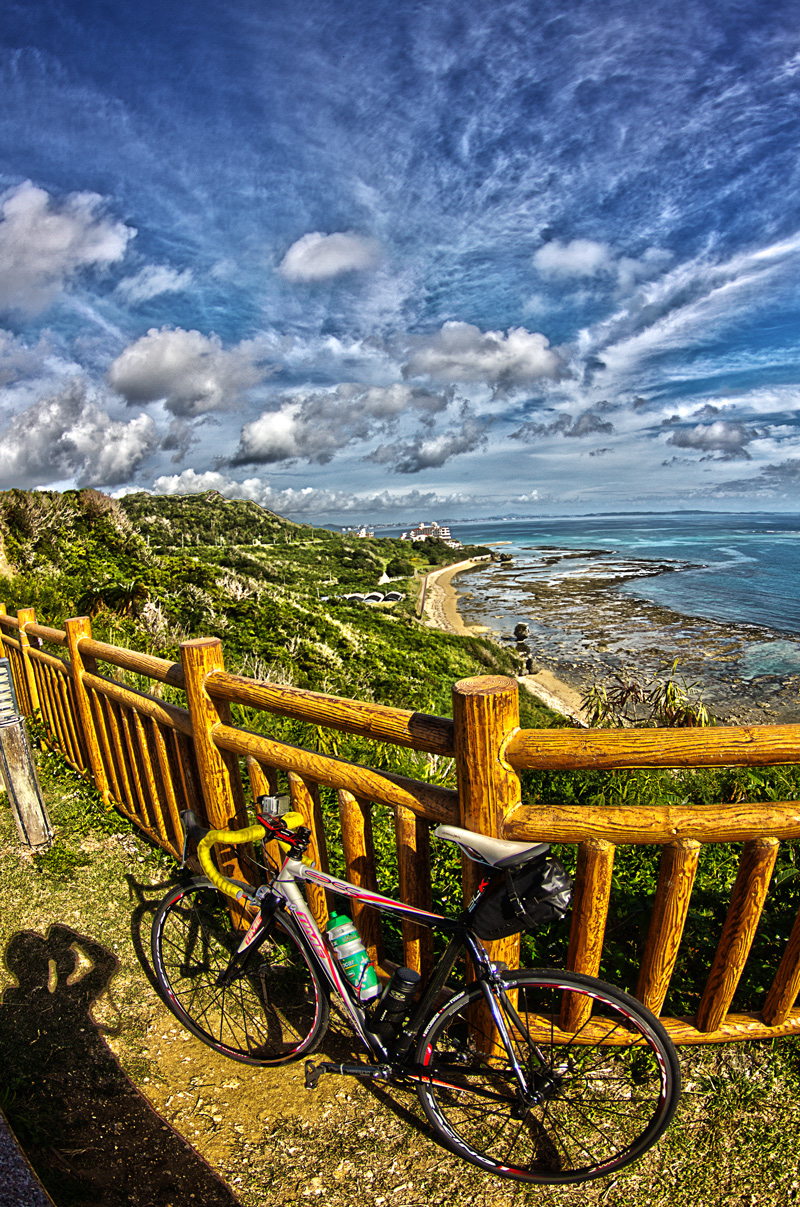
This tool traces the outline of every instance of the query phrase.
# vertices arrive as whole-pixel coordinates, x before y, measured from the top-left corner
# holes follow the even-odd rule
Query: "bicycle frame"
[[[342,1072],[377,1075],[396,1073],[404,1062],[417,1036],[431,1017],[431,1011],[461,951],[466,948],[474,962],[483,994],[518,1085],[518,1091],[524,1098],[529,1092],[528,1082],[518,1060],[504,1019],[490,988],[499,978],[485,951],[464,921],[429,912],[355,885],[288,857],[262,899],[266,903],[271,896],[277,909],[282,902],[296,923],[305,945],[329,984],[339,995],[354,1030],[369,1051],[381,1062],[390,1062],[379,1066],[339,1066]],[[396,916],[410,918],[419,924],[451,934],[451,941],[435,969],[410,1020],[390,1050],[368,1027],[366,1013],[355,998],[355,990],[344,976],[333,952],[320,931],[305,899],[297,886],[297,880],[311,883]],[[234,960],[259,941],[267,938],[269,930],[258,913],[238,949]],[[403,1076],[449,1085],[444,1079],[403,1067]],[[518,1027],[526,1032],[517,1014],[506,1000]],[[273,912],[266,908],[267,921]]]

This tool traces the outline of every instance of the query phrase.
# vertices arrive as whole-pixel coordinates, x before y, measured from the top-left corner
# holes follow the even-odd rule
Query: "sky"
[[[800,4],[786,0],[435,0],[101,0],[5,0],[0,19],[0,489],[96,487],[116,496],[134,490],[178,495],[214,489],[309,523],[358,523],[647,509],[800,511]]]

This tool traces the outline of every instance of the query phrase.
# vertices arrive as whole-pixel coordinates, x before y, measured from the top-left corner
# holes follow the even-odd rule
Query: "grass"
[[[796,1138],[800,1125],[800,1039],[790,1039],[680,1050],[685,1091],[676,1121],[663,1141],[637,1164],[611,1178],[564,1189],[524,1186],[490,1177],[450,1156],[431,1141],[414,1098],[399,1091],[371,1091],[349,1079],[323,1078],[315,1094],[304,1091],[300,1067],[258,1071],[225,1060],[184,1033],[157,997],[147,976],[147,937],[153,909],[178,869],[117,815],[106,812],[97,797],[54,757],[44,757],[39,771],[63,855],[37,859],[19,844],[8,806],[0,797],[0,900],[0,946],[4,952],[22,931],[45,936],[61,925],[95,945],[95,963],[114,958],[119,966],[93,1006],[90,1027],[55,1042],[67,1020],[51,1013],[40,1065],[33,1045],[17,1069],[8,1066],[26,1017],[10,1011],[16,977],[7,969],[1,974],[6,991],[0,1011],[0,1043],[6,1066],[2,1103],[34,1161],[54,1149],[66,1164],[57,1177],[47,1165],[48,1188],[58,1204],[117,1202],[103,1197],[74,1198],[76,1157],[49,1094],[65,1049],[91,1030],[98,1046],[95,1058],[103,1068],[104,1052],[111,1052],[126,1077],[142,1093],[148,1115],[138,1126],[170,1124],[221,1174],[244,1207],[323,1201],[331,1207],[420,1207],[457,1201],[467,1207],[490,1207],[534,1203],[539,1207],[693,1207],[697,1202],[722,1207],[779,1207],[799,1201],[800,1167]],[[649,853],[622,847],[617,867],[630,877]],[[329,1055],[349,1059],[348,1039],[334,1026],[325,1048]],[[176,1161],[169,1148],[171,1132],[164,1135],[161,1157],[156,1142],[152,1164],[163,1167]],[[120,1098],[121,1082],[106,1104],[103,1083],[95,1091],[107,1113]],[[215,1201],[207,1183],[195,1202]],[[73,977],[94,967],[88,956]],[[642,868],[642,897],[650,875]],[[140,1161],[140,1179],[150,1175]],[[114,1145],[104,1160],[114,1162]]]

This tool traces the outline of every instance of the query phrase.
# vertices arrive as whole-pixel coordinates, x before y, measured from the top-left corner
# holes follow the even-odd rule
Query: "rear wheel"
[[[203,878],[175,888],[161,903],[154,919],[151,942],[153,962],[162,997],[178,1019],[198,1038],[226,1056],[254,1065],[280,1064],[314,1050],[327,1029],[329,1014],[328,1000],[316,970],[295,935],[291,918],[277,915],[270,921],[270,934],[227,981],[220,981],[244,935],[232,925],[228,899]]]
[[[416,1054],[425,1079],[418,1087],[420,1101],[439,1139],[460,1156],[497,1175],[530,1182],[549,1183],[579,1182],[610,1173],[638,1158],[659,1139],[673,1117],[680,1095],[680,1075],[674,1046],[656,1018],[634,999],[601,981],[575,974],[533,969],[506,973],[499,1003],[525,1087],[521,1088],[505,1048],[491,1038],[485,1001],[479,987],[456,996],[429,1022]],[[559,1029],[564,990],[576,995],[587,1017],[572,1035]]]

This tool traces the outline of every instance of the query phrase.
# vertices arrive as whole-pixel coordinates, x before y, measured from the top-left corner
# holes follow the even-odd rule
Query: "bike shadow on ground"
[[[433,1140],[432,1131],[420,1104],[413,1085],[368,1078],[358,1078],[333,1072],[325,1072],[322,1077],[339,1080],[344,1087],[355,1080],[383,1107],[391,1111],[406,1124],[420,1134]],[[366,1050],[356,1037],[343,1013],[332,1000],[329,1027],[320,1047],[310,1059],[315,1065],[326,1060],[336,1063],[360,1063],[367,1066],[369,1062]]]
[[[17,983],[5,991],[0,1002],[0,1065],[3,1069],[2,1106],[32,1167],[58,1207],[187,1207],[237,1207],[239,1201],[203,1159],[152,1107],[126,1075],[105,1040],[103,1025],[94,1022],[90,1011],[120,966],[116,956],[98,941],[58,923],[45,934],[20,930],[11,937],[5,952],[5,965]]]
[[[179,883],[178,879],[173,877],[155,885],[138,881],[132,874],[126,873],[124,878],[127,884],[129,901],[136,903],[131,915],[130,931],[132,944],[138,961],[156,995],[160,996],[160,991],[150,957],[150,938],[152,923],[161,901],[169,890]]]

